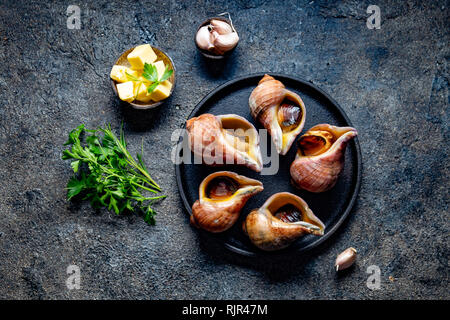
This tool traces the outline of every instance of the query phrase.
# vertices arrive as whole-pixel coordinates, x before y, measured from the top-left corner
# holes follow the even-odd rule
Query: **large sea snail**
[[[272,251],[282,249],[288,246],[301,236],[306,234],[323,235],[325,227],[323,223],[316,217],[303,199],[293,194],[286,192],[281,192],[273,195],[258,209],[253,210],[247,217],[243,224],[243,229],[250,239],[253,244],[259,248],[266,251]]]
[[[348,142],[357,135],[356,129],[349,127],[338,127],[327,124],[320,124],[313,127],[297,140],[298,148],[296,158],[290,168],[290,174],[294,185],[299,188],[312,192],[323,192],[332,188],[336,183],[339,175],[343,168],[345,151]]]
[[[262,170],[263,165],[259,142],[259,136],[257,131],[253,125],[243,117],[233,114],[220,115],[216,116],[211,114],[206,113],[188,120],[186,124],[190,146],[193,153],[201,157],[204,164],[216,166],[220,165],[231,164],[242,165],[258,172]]]
[[[192,207],[192,214],[190,220],[192,225],[214,233],[222,232],[228,229],[235,223],[239,216],[241,209],[245,205],[249,198],[263,190],[263,186],[261,182],[229,171],[220,171],[208,175],[201,183],[199,187],[199,200],[195,201]]]
[[[252,116],[264,126],[268,131],[270,135],[278,153],[284,155],[288,152],[297,135],[302,131],[304,125],[306,114],[306,110],[302,99],[295,93],[285,88],[283,83],[266,74],[259,82],[258,86],[253,90],[249,98],[249,105]]]

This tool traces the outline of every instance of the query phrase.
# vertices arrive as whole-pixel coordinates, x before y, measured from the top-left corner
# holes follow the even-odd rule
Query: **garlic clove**
[[[211,27],[212,25],[213,30],[217,31],[220,34],[227,34],[233,32],[231,25],[224,21],[215,19],[212,19],[210,22]]]
[[[215,47],[214,46],[213,42],[215,38],[210,31],[208,26],[202,26],[198,31],[196,35],[196,42],[199,48],[203,49],[204,50],[210,50]]]
[[[343,270],[349,268],[356,260],[356,254],[357,252],[355,248],[351,247],[349,248],[348,248],[342,252],[337,256],[335,264],[336,270],[337,271]]]
[[[213,29],[211,32],[211,36],[213,44],[219,35],[220,37],[220,34],[216,31]]]
[[[222,55],[223,54],[228,51],[232,50],[237,44],[239,40],[239,35],[235,32],[230,32],[232,33],[224,34],[220,34],[216,36],[214,41],[213,43],[215,48],[214,49],[215,53]]]

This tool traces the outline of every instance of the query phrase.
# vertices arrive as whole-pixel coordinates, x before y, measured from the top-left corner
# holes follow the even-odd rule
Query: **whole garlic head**
[[[198,47],[203,50],[208,51],[216,55],[220,56],[233,49],[237,44],[239,40],[239,37],[234,27],[227,22],[223,20],[217,19],[211,19],[208,23],[200,27],[196,35],[196,42]]]

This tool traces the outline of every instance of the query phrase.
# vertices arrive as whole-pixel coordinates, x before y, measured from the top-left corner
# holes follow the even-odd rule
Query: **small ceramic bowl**
[[[211,20],[221,20],[231,25],[231,21],[229,19],[222,17],[211,17],[203,22],[197,29],[197,30],[194,36],[194,42],[197,48],[201,54],[207,58],[212,59],[219,60],[217,59],[222,59],[229,56],[235,49],[239,43],[239,41],[234,48],[228,51],[222,55],[218,55],[208,51],[200,48],[197,43],[196,40],[196,36],[200,28],[204,26],[209,24]]]
[[[172,83],[172,88],[169,97],[173,92],[175,88],[175,72],[176,74],[175,67],[173,61],[167,54],[157,47],[152,46],[153,50],[157,56],[157,61],[162,60],[166,66],[168,65],[170,69],[174,70],[171,76],[168,80]],[[162,103],[169,98],[163,100],[155,102],[154,101],[146,102],[142,102],[136,100],[132,102],[123,102],[130,104],[133,108],[138,109],[151,109],[156,107],[162,104]],[[130,65],[127,59],[128,54],[132,52],[135,47],[133,47],[122,53],[120,57],[116,60],[115,65],[119,65],[123,66],[130,67]],[[111,79],[112,88],[118,97],[117,86],[116,88],[117,83],[115,80]]]

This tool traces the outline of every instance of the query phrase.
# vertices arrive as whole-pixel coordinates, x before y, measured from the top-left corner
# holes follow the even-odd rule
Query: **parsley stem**
[[[134,167],[140,168],[136,163],[129,153],[128,151],[112,132],[113,131],[110,131],[110,135],[114,140],[117,146],[118,146],[128,159],[124,160],[130,165]],[[147,174],[148,175],[142,176],[141,176],[145,182],[158,191],[161,191],[160,187],[156,184],[146,171],[140,170],[143,174]],[[100,147],[106,159],[112,168],[112,166],[111,162],[101,145],[100,146]],[[150,191],[154,193],[158,193],[157,192],[151,189],[145,187],[139,184],[132,182],[134,184],[146,190]],[[135,172],[133,167],[133,172]],[[118,177],[120,176],[116,175],[114,175]],[[106,167],[105,170],[107,170]]]
[[[161,195],[163,196],[149,197],[143,198],[146,200],[153,200],[162,199],[168,197],[165,195]]]
[[[161,191],[160,186],[156,184],[150,176],[144,176],[143,174],[139,174],[141,173],[135,171],[134,168],[131,168],[131,169],[136,176],[140,177],[145,181],[151,186],[159,191]],[[134,164],[130,163],[127,159],[127,163],[134,167]],[[138,171],[142,172],[141,170]]]
[[[141,188],[148,191],[155,193],[156,193],[160,190],[156,191],[154,190],[146,187],[137,183],[136,183],[132,181],[131,182],[132,184]]]
[[[142,168],[141,167],[141,166],[136,163],[133,158],[128,151],[111,131],[107,132],[109,133],[110,137],[112,137],[117,146],[120,148],[123,153],[128,159],[128,163],[139,170],[160,192],[160,187],[150,176],[147,171]]]

